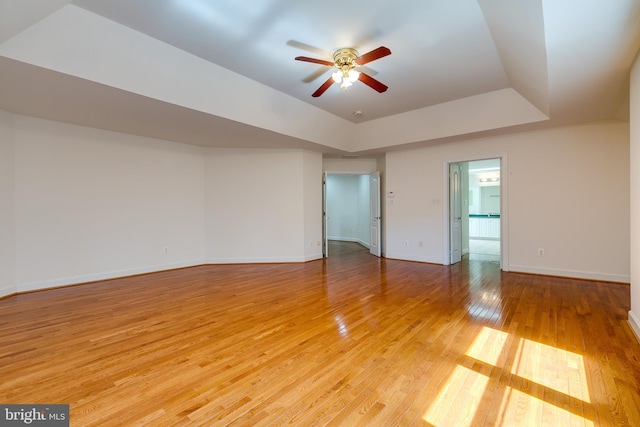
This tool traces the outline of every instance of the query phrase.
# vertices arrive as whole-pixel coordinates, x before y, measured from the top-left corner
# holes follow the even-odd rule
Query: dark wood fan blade
[[[320,59],[306,57],[302,56],[299,56],[295,58],[295,60],[308,62],[329,66],[334,66],[334,63],[332,62]]]
[[[316,90],[312,95],[312,97],[318,97],[322,95],[334,82],[333,78],[331,76],[327,81]]]
[[[355,61],[356,64],[361,65],[368,63],[383,57],[391,54],[391,50],[386,47],[382,46],[376,49],[358,57]]]
[[[379,81],[370,76],[366,74],[361,72],[359,76],[359,80],[362,82],[375,90],[380,93],[385,92],[388,88],[388,87]]]

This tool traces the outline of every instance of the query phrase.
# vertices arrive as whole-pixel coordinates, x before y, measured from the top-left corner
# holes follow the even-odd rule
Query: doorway
[[[449,250],[448,256],[449,264],[455,264],[464,259],[476,261],[494,262],[503,264],[503,246],[502,236],[504,212],[503,189],[501,173],[503,160],[499,157],[487,159],[448,163],[448,202],[448,230]]]
[[[380,176],[378,171],[370,174],[332,173],[325,172],[324,178],[323,213],[324,254],[325,258],[329,255],[330,241],[354,242],[369,250],[371,254],[381,257],[381,225],[380,202]]]

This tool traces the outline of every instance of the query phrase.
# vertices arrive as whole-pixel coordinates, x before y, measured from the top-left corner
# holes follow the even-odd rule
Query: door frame
[[[329,254],[328,235],[328,230],[327,203],[327,184],[328,172],[323,170],[322,187],[322,246],[323,258],[328,258]]]
[[[381,189],[380,172],[376,171],[369,174],[369,200],[370,208],[369,212],[370,222],[370,253],[375,256],[381,257],[381,221],[382,217],[381,212]]]
[[[508,157],[507,152],[501,152],[497,153],[489,153],[452,158],[444,161],[442,173],[443,181],[442,198],[443,216],[443,265],[451,265],[450,252],[450,206],[449,187],[450,183],[449,176],[450,164],[500,158],[500,201],[501,205],[500,220],[500,268],[504,271],[509,271],[509,255],[508,244],[509,240],[508,235],[509,225],[508,183],[509,179]]]
[[[450,227],[449,232],[449,264],[454,264],[462,261],[462,227],[462,201],[463,197],[462,192],[463,188],[462,183],[461,163],[449,163],[449,172],[448,176],[449,182],[449,223]],[[456,218],[458,223],[457,228],[457,234],[460,245],[457,247],[453,244],[456,226],[455,222]],[[454,261],[454,254],[457,250],[458,252]],[[450,196],[455,192],[454,198]],[[456,213],[460,215],[458,217]]]
[[[339,171],[323,170],[322,187],[322,226],[323,258],[328,258],[329,254],[328,221],[330,220],[328,217],[327,180],[329,175],[351,175],[366,176],[371,179],[372,174],[376,174],[379,186],[378,193],[378,230],[379,235],[378,241],[379,255],[373,254],[378,257],[383,257],[383,250],[384,236],[382,230],[383,226],[382,209],[382,189],[381,172],[378,170],[369,172]],[[371,194],[369,197],[369,203],[371,203]],[[371,241],[369,250],[371,250]]]

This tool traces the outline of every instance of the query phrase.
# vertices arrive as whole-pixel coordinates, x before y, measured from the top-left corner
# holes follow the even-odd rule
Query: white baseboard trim
[[[238,258],[213,258],[207,259],[205,263],[214,265],[219,264],[250,264],[273,263],[300,263],[315,259],[315,257],[303,257],[260,257]],[[321,259],[322,255],[319,256]]]
[[[604,281],[624,283],[630,283],[630,275],[623,275],[603,273],[568,270],[561,269],[543,268],[515,265],[511,264],[509,267],[509,271],[514,272],[527,273],[540,275],[555,276],[580,279]]]
[[[92,274],[67,277],[37,282],[18,284],[15,289],[0,290],[0,297],[8,295],[52,288],[123,277],[207,264],[239,264],[262,263],[302,263],[322,259],[324,255],[320,253],[299,257],[262,257],[240,258],[214,258],[203,260],[195,260],[114,271]],[[509,271],[516,272],[564,277],[624,283],[630,283],[630,276],[568,270],[539,268],[515,265],[509,265]],[[443,264],[441,259],[409,256],[391,252],[384,252],[383,257],[391,259],[438,264]],[[640,322],[633,312],[629,311],[629,323],[640,340]],[[369,246],[360,241],[353,240],[365,247]]]
[[[323,254],[319,253],[302,257],[234,258],[221,258],[205,260],[196,260],[128,269],[99,273],[66,277],[43,281],[20,284],[14,289],[0,290],[0,297],[21,293],[43,290],[59,287],[68,286],[104,280],[114,279],[141,274],[145,274],[208,264],[237,264],[260,263],[300,263],[317,260],[323,258]]]
[[[628,322],[631,328],[631,329],[635,335],[636,339],[640,342],[640,321],[631,310],[628,313]]]
[[[329,236],[328,235],[327,240],[333,241],[352,242],[357,242],[358,240],[357,238],[345,237],[341,237]]]
[[[7,289],[0,289],[0,298],[4,298],[3,297],[12,295],[17,293],[17,292],[16,288],[9,288]]]
[[[84,275],[73,276],[38,282],[34,282],[23,284],[18,284],[16,289],[17,293],[22,293],[58,287],[118,278],[141,274],[157,272],[200,265],[204,264],[204,260],[194,260],[181,262],[128,269],[106,272]]]
[[[370,249],[370,245],[367,243],[359,239],[355,238],[344,238],[332,237],[328,237],[328,240],[332,241],[351,242],[357,243],[364,247],[368,249]]]
[[[399,254],[391,252],[387,252],[384,256],[386,258],[404,261],[421,262],[433,264],[438,264],[442,265],[443,263],[441,259],[435,259],[423,257],[418,257],[408,256],[404,254]]]

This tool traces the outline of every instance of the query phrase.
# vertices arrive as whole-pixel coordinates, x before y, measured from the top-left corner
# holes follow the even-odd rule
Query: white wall
[[[327,235],[330,240],[358,241],[359,221],[359,189],[360,181],[358,175],[344,174],[329,174],[327,177],[327,208],[328,224]]]
[[[328,195],[328,206],[329,212],[328,233],[329,239],[358,242],[364,246],[369,247],[371,238],[370,233],[370,173],[380,170],[380,165],[384,166],[384,157],[378,158],[360,158],[346,159],[324,158],[323,163],[323,169],[329,172]]]
[[[633,67],[631,71],[631,108],[630,115],[631,119],[630,128],[630,166],[631,170],[630,207],[630,234],[631,248],[630,252],[631,268],[631,309],[629,312],[629,321],[639,340],[640,338],[640,55],[637,56]]]
[[[325,158],[323,161],[323,170],[332,173],[340,173],[363,174],[369,174],[376,171],[378,166],[378,161],[374,158],[349,158],[345,159]]]
[[[629,252],[629,128],[626,122],[601,122],[480,139],[426,148],[386,153],[386,190],[396,193],[393,206],[386,197],[386,253],[387,257],[443,263],[445,197],[443,171],[444,163],[463,159],[496,157],[496,153],[507,153],[509,170],[502,169],[503,184],[508,173],[508,265],[502,266],[507,270],[628,282],[630,273]],[[537,256],[537,248],[545,248],[545,257]],[[417,246],[420,240],[424,241],[424,247]]]
[[[312,155],[305,160],[304,150],[240,149],[225,149],[213,148],[208,150],[206,159],[206,260],[210,263],[279,262],[302,262],[308,254],[306,238],[321,240],[321,221],[316,222],[318,229],[314,232],[312,222],[313,212],[306,216],[305,208],[315,209],[318,205],[316,197],[321,198],[321,187],[310,200],[305,197],[305,187],[312,187],[312,175],[321,177],[320,161]],[[311,222],[305,224],[307,217]]]
[[[25,291],[205,263],[306,261],[322,258],[322,154],[302,150],[210,149],[15,115],[0,111],[0,232],[0,296]]]
[[[14,211],[15,207],[14,194],[14,142],[13,115],[0,110],[0,297],[16,293],[15,278],[15,260],[14,253],[15,239],[14,230],[15,224]]]
[[[15,270],[17,290],[23,291],[202,263],[204,252],[204,160],[201,148],[14,115],[15,127]]]
[[[357,242],[368,248],[370,244],[370,175],[338,174],[329,174],[327,178],[327,199],[328,227],[328,239]]]
[[[324,168],[320,154],[299,150],[207,149],[2,113],[0,117],[0,233],[1,290],[4,294],[206,262],[303,261],[320,257],[321,223],[321,191],[316,179]],[[444,241],[443,210],[443,163],[508,153],[509,196],[509,270],[623,281],[630,281],[629,128],[625,122],[602,122],[388,153],[384,162],[383,186],[396,194],[393,205],[383,196],[386,235],[385,248],[388,257],[441,263]],[[638,311],[637,270],[633,271],[631,316]],[[637,123],[632,129],[632,164],[638,160]],[[637,111],[638,90],[636,65],[632,100]],[[637,255],[638,225],[635,221],[631,234]],[[537,256],[538,247],[545,247],[545,257]],[[632,197],[636,211],[639,198]],[[637,170],[631,181],[637,183]]]

